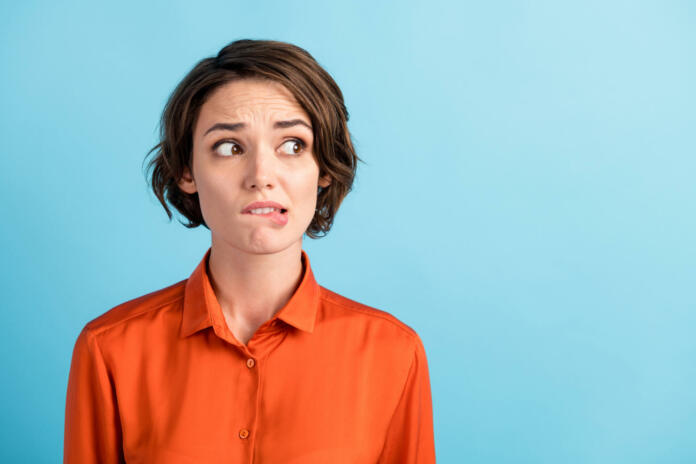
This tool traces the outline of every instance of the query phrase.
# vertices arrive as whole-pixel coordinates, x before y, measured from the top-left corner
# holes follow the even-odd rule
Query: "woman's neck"
[[[210,281],[228,326],[237,339],[245,344],[258,327],[274,316],[287,302],[300,284],[303,273],[303,265],[301,259],[301,240],[281,251],[270,253],[251,253],[213,240],[207,268]]]

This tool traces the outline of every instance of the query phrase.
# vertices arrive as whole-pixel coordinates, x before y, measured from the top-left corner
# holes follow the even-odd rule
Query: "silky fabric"
[[[188,279],[116,306],[85,325],[75,342],[68,380],[64,436],[64,463],[198,464],[202,463],[325,464],[391,463],[396,464],[427,464],[435,462],[431,393],[426,354],[421,339],[413,329],[390,314],[349,299],[317,284],[306,251],[300,252],[303,268],[300,283],[287,303],[256,331],[246,345],[238,341],[229,329],[208,277],[209,248]]]

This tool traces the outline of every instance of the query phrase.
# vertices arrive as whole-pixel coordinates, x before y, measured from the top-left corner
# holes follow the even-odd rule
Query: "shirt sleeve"
[[[73,351],[67,389],[65,417],[63,464],[101,464],[124,463],[121,442],[121,432],[115,393],[108,370],[95,336],[87,328],[83,328],[76,341]]]
[[[416,343],[414,356],[400,401],[397,406],[390,424],[383,449],[377,464],[432,464],[436,463],[435,456],[432,406],[430,382],[426,354],[421,339],[416,334]]]

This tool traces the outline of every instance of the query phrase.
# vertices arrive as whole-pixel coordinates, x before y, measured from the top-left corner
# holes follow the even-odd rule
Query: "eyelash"
[[[304,140],[297,138],[290,138],[285,140],[282,145],[290,141],[297,142],[301,147],[301,152],[288,156],[298,156],[302,154],[306,148],[307,144]],[[242,145],[235,140],[231,139],[223,139],[218,141],[212,146],[212,150],[216,152],[218,147],[226,143],[230,143],[240,146]],[[232,154],[233,155],[220,155],[224,157],[240,156]]]

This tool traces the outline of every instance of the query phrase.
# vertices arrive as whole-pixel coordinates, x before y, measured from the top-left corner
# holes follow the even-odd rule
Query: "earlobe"
[[[329,177],[328,175],[319,179],[318,185],[323,188],[324,188],[330,185],[331,181],[330,175]]]
[[[184,172],[182,176],[177,183],[180,189],[186,193],[191,194],[196,193],[197,189],[196,188],[195,181],[192,177],[188,168],[184,168]]]

